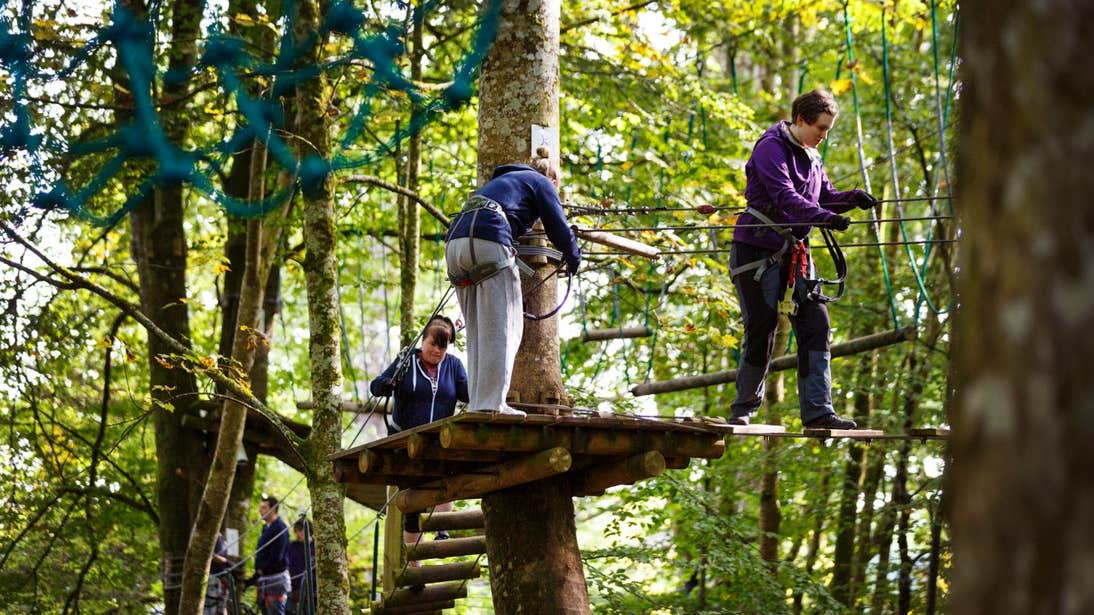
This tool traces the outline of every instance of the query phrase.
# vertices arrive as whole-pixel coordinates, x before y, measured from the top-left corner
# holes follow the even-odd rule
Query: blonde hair
[[[530,159],[529,164],[532,168],[547,177],[557,186],[559,183],[559,167],[551,161],[550,151],[547,147],[540,146],[535,151]]]

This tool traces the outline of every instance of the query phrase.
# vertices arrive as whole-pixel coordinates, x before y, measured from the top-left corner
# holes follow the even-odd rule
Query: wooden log
[[[950,429],[946,428],[913,428],[908,430],[908,435],[926,438],[935,438],[939,439],[948,438],[950,434]]]
[[[400,511],[393,509],[389,506],[384,522],[384,536],[383,567],[382,586],[385,594],[389,594],[396,589],[396,576],[403,566],[402,548],[403,544],[403,515]],[[388,500],[395,496],[396,487],[389,487],[387,491]]]
[[[728,383],[736,381],[737,369],[640,384],[630,389],[633,395],[638,396],[665,393]],[[831,357],[847,356],[891,345],[914,338],[916,334],[916,327],[907,327],[902,329],[883,332],[851,340],[831,347]],[[771,372],[795,368],[797,364],[797,357],[793,355],[786,355],[773,360],[769,368]]]
[[[373,607],[371,611],[373,615],[443,615],[444,610],[455,608],[456,600],[450,600],[405,606],[385,607],[381,604]]]
[[[443,615],[445,609],[450,609],[455,608],[455,600],[443,601],[401,607],[385,607],[381,604],[373,607],[371,613],[375,615]]]
[[[472,530],[484,528],[484,515],[480,509],[473,509],[451,512],[434,512],[430,515],[421,517],[421,529],[425,532],[434,532],[444,530]]]
[[[616,485],[632,483],[661,474],[666,466],[665,458],[661,453],[654,451],[650,451],[641,454],[593,467],[573,479],[572,486],[574,496],[601,494],[608,488]]]
[[[616,339],[627,339],[648,337],[652,334],[650,328],[645,326],[637,327],[623,327],[603,329],[591,329],[583,331],[580,337],[580,341],[585,342],[613,340]]]
[[[686,457],[666,457],[665,459],[666,469],[686,469],[690,464],[690,458]]]
[[[634,240],[602,231],[575,229],[575,235],[579,238],[598,244],[614,248],[638,256],[654,259],[660,259],[660,250],[656,248]]]
[[[483,423],[477,424],[448,423],[441,428],[440,441],[445,449],[481,450],[534,451],[557,447],[565,448],[575,454],[629,456],[651,451],[658,451],[665,455],[707,458],[719,458],[724,452],[725,447],[716,434],[669,432],[651,432],[636,430],[585,429],[567,426],[515,427]]]
[[[483,535],[463,538],[451,538],[447,540],[433,541],[424,541],[416,543],[405,544],[407,560],[415,561],[484,554],[486,550],[486,541]]]
[[[447,450],[440,446],[439,440],[435,435],[427,434],[412,434],[407,441],[407,452],[410,459],[487,463],[499,462],[505,459],[505,455],[501,452],[487,451],[469,451]]]
[[[358,470],[361,475],[424,477],[441,477],[466,472],[473,467],[466,463],[447,460],[432,460],[410,459],[404,450],[386,450],[366,449],[358,455]]]
[[[423,605],[433,602],[438,602],[461,599],[467,596],[466,584],[462,582],[452,582],[425,586],[420,588],[398,588],[385,598],[383,603],[384,608],[415,605]]]
[[[473,579],[480,577],[481,571],[478,561],[463,562],[406,568],[395,582],[398,587],[410,587],[432,583]]]
[[[516,460],[487,468],[488,473],[466,474],[428,483],[420,487],[401,491],[395,498],[395,505],[405,513],[419,511],[427,507],[455,500],[479,497],[487,493],[563,473],[569,470],[572,462],[570,454],[565,448],[555,447]]]

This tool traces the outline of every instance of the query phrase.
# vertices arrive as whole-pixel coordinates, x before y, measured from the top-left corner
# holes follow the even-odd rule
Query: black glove
[[[568,275],[572,275],[576,274],[579,268],[581,262],[581,258],[582,257],[578,256],[572,259],[566,258],[566,269]]]
[[[396,383],[394,379],[387,379],[382,382],[380,386],[380,397],[386,397],[390,396],[396,391]]]
[[[878,200],[872,195],[864,190],[857,189],[855,190],[856,196],[855,196],[857,204],[860,209],[867,210],[874,208],[878,205]]]
[[[844,231],[848,229],[851,221],[850,217],[839,215],[833,215],[828,221],[828,227],[834,230],[840,231]]]

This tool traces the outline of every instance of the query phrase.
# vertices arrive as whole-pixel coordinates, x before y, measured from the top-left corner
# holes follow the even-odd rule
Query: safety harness
[[[797,239],[789,229],[780,225],[755,207],[749,206],[744,210],[767,227],[779,234],[784,240],[783,245],[770,256],[738,266],[730,271],[731,280],[741,274],[754,270],[753,279],[758,282],[766,270],[772,266],[779,266],[784,256],[789,252],[790,256],[789,274],[785,285],[794,287],[790,301],[779,300],[778,312],[790,315],[796,314],[799,306],[806,301],[829,303],[839,300],[844,293],[847,270],[847,264],[843,253],[831,230],[826,227],[818,227],[835,267],[837,277],[833,280],[809,277],[810,273],[816,271],[812,265],[808,248],[804,240]],[[824,285],[837,285],[837,292],[831,296],[824,293]]]
[[[485,263],[478,263],[475,254],[474,241],[475,224],[480,213],[484,211],[491,212],[504,218],[504,211],[501,205],[488,197],[476,194],[470,197],[460,212],[455,216],[449,228],[454,230],[460,217],[470,214],[472,216],[469,225],[469,252],[472,263],[471,269],[459,274],[448,273],[449,280],[455,287],[465,287],[477,285],[516,264],[523,274],[532,275],[533,271],[528,265],[517,259],[515,254],[504,260]]]

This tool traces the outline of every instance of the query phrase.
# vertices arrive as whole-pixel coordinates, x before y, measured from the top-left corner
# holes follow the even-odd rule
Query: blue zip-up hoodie
[[[415,349],[411,363],[400,381],[396,385],[391,421],[396,431],[402,431],[453,415],[457,401],[469,402],[467,374],[463,364],[457,357],[446,354],[438,366],[436,393],[420,361],[420,349]],[[384,372],[370,383],[370,391],[376,397],[389,395],[383,386],[394,377],[399,362],[397,358]]]
[[[490,180],[474,193],[496,201],[504,210],[506,219],[487,211],[481,211],[475,219],[474,238],[489,240],[512,247],[515,239],[527,233],[538,219],[542,220],[548,239],[563,255],[563,259],[571,272],[576,272],[580,264],[581,254],[574,235],[564,215],[558,193],[551,180],[528,165],[520,164],[507,164],[496,167]],[[461,238],[470,236],[470,226],[473,214],[459,216],[449,231],[446,240]]]
[[[788,122],[782,121],[769,128],[758,141],[746,166],[746,182],[745,197],[749,206],[757,208],[777,223],[824,223],[856,206],[860,190],[841,192],[834,189],[817,155],[811,156],[804,147],[792,140],[787,131]],[[776,252],[783,244],[783,238],[772,229],[738,226],[734,232],[733,241],[752,245]],[[805,239],[812,227],[803,225],[789,228],[798,239]],[[738,224],[762,224],[760,220],[746,212],[739,217]]]
[[[288,547],[290,540],[287,526],[283,520],[279,517],[263,527],[257,543],[257,548],[254,560],[255,572],[261,576],[267,576],[279,573],[287,569],[288,563]]]

